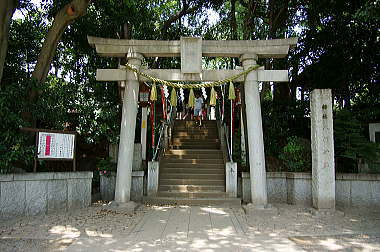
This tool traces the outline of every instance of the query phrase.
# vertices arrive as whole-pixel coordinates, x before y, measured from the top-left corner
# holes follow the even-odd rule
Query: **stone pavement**
[[[259,212],[255,213],[251,216],[247,216],[242,208],[186,206],[142,206],[133,216],[118,210],[109,210],[98,207],[93,207],[68,214],[60,214],[36,217],[31,219],[26,218],[0,223],[0,251],[56,251],[60,250],[71,251],[329,251],[380,251],[380,213],[378,209],[346,211],[344,216],[340,213],[333,215],[313,215],[310,209],[291,205],[282,204],[275,206],[279,211]]]

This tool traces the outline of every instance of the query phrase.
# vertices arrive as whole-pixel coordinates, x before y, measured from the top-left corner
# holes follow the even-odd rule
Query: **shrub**
[[[283,162],[289,171],[294,172],[302,172],[311,170],[311,150],[310,141],[306,139],[300,138],[296,136],[292,136],[287,138],[287,145],[283,148],[281,153],[280,153],[279,157]]]

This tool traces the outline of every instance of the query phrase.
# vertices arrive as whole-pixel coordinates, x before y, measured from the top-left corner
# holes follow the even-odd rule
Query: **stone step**
[[[225,166],[224,164],[219,164],[201,163],[197,164],[181,163],[182,164],[174,163],[167,163],[163,165],[162,164],[162,168],[186,168],[193,169],[191,168],[203,169],[220,169],[224,170]]]
[[[201,126],[198,125],[198,123],[193,122],[190,124],[180,124],[176,123],[174,124],[174,128],[212,128],[216,129],[217,128],[217,124],[216,123],[214,124],[208,123],[203,121]]]
[[[201,131],[214,132],[218,132],[218,129],[215,127],[208,127],[210,126],[205,127],[201,126],[203,127],[196,126],[198,127],[173,127],[173,131],[176,132],[197,132]]]
[[[213,134],[217,135],[217,133],[218,133],[216,129],[204,128],[188,128],[186,129],[174,129],[173,132],[174,134],[181,133],[186,133],[203,134]]]
[[[213,132],[195,131],[197,132],[191,131],[183,131],[175,132],[175,130],[172,134],[172,137],[180,137],[193,136],[197,135],[206,136],[210,138],[217,138],[219,137],[217,132]]]
[[[219,169],[213,169],[195,168],[182,168],[180,165],[179,168],[172,168],[164,167],[160,168],[160,173],[169,173],[180,174],[184,173],[203,174],[223,174],[224,177],[225,171],[223,167],[223,169],[217,168]]]
[[[176,120],[174,123],[175,126],[195,126],[197,123],[196,124],[195,120],[191,121],[180,120]],[[202,120],[202,124],[204,125],[211,126],[217,126],[217,124],[215,120]]]
[[[193,135],[179,136],[175,136],[173,133],[172,137],[173,141],[175,139],[192,140],[198,141],[199,140],[219,140],[219,139],[218,135],[212,136],[212,137],[205,135],[198,135],[200,134]]]
[[[186,141],[175,141],[171,143],[171,146],[187,146],[196,147],[204,149],[209,149],[210,146],[220,146],[220,143],[216,141],[198,141],[200,142],[192,141],[188,141],[184,140]],[[195,148],[190,148],[193,149]]]
[[[159,185],[159,187],[158,191],[172,191],[191,192],[225,192],[225,185]]]
[[[172,141],[173,144],[179,143],[193,144],[212,144],[219,143],[219,139],[211,139],[213,138],[205,139],[189,139],[177,138],[173,138]]]
[[[226,184],[225,183],[224,179],[212,179],[208,178],[204,179],[178,179],[180,178],[172,179],[165,179],[159,178],[159,185],[163,185],[161,186],[168,185],[176,185],[193,186],[191,185],[212,186],[216,185],[219,186],[223,186]]]
[[[208,154],[218,154],[222,155],[222,151],[220,150],[201,149],[190,149],[188,150],[167,150],[166,154],[181,155],[192,154],[190,155],[199,154],[203,154],[201,155]]]
[[[182,155],[174,154],[167,154],[166,153],[165,158],[186,159],[208,159],[223,158],[223,157],[222,153],[218,154],[186,154]],[[180,150],[179,148],[178,150]]]
[[[224,182],[225,174],[223,173],[205,173],[201,174],[193,173],[171,173],[163,172],[161,173],[160,174],[160,182],[161,180],[172,179],[178,179],[182,180],[193,179],[205,180],[209,179],[218,180],[223,180]]]
[[[220,192],[216,191],[212,192],[213,191],[207,192],[208,191],[202,192],[190,192],[172,191],[159,191],[157,194],[158,197],[169,197],[173,198],[177,197],[184,198],[228,198],[227,194],[224,192]]]
[[[143,199],[143,203],[155,205],[153,204],[162,205],[187,205],[208,206],[220,206],[218,205],[227,206],[240,206],[241,204],[241,199],[239,198],[195,198],[193,199],[185,197],[186,198],[176,197],[177,198],[170,197],[144,197]]]
[[[164,167],[165,164],[173,163],[180,164],[224,164],[224,160],[220,157],[221,158],[204,159],[206,158],[200,159],[201,158],[183,159],[179,159],[174,156],[169,156],[171,157],[165,157],[161,160],[160,165],[161,163]]]
[[[174,149],[196,149],[200,148],[205,149],[220,149],[220,144],[216,143],[210,144],[206,144],[202,143],[204,144],[175,144],[171,145],[171,148]]]

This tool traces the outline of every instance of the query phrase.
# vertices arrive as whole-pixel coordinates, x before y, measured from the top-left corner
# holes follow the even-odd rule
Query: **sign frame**
[[[76,154],[77,136],[79,134],[75,131],[52,130],[46,129],[26,128],[25,128],[21,128],[21,130],[25,131],[34,132],[35,134],[35,146],[37,151],[36,152],[34,160],[34,165],[33,172],[37,172],[38,160],[55,161],[72,161],[73,167],[73,171],[76,171]],[[41,133],[46,133],[65,134],[74,135],[73,156],[73,158],[47,158],[49,157],[40,158],[38,157],[39,141],[39,134]]]

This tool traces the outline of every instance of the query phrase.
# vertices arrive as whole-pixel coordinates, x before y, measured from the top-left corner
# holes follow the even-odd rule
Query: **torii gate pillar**
[[[266,177],[265,160],[261,110],[259,90],[258,89],[258,72],[256,70],[250,72],[246,75],[244,87],[245,99],[246,106],[247,128],[250,174],[251,192],[252,206],[259,208],[265,208],[267,205],[267,192]],[[258,57],[256,54],[243,54],[241,59],[244,70],[256,65]]]
[[[130,197],[132,176],[132,164],[134,148],[135,131],[137,111],[138,111],[138,105],[139,83],[137,74],[127,69],[126,78],[126,83],[124,91],[123,99],[122,114],[120,136],[119,150],[117,167],[117,171],[115,193],[115,201],[117,202],[124,203],[130,201]],[[143,58],[142,54],[136,53],[128,53],[127,56],[128,63],[139,69]]]

